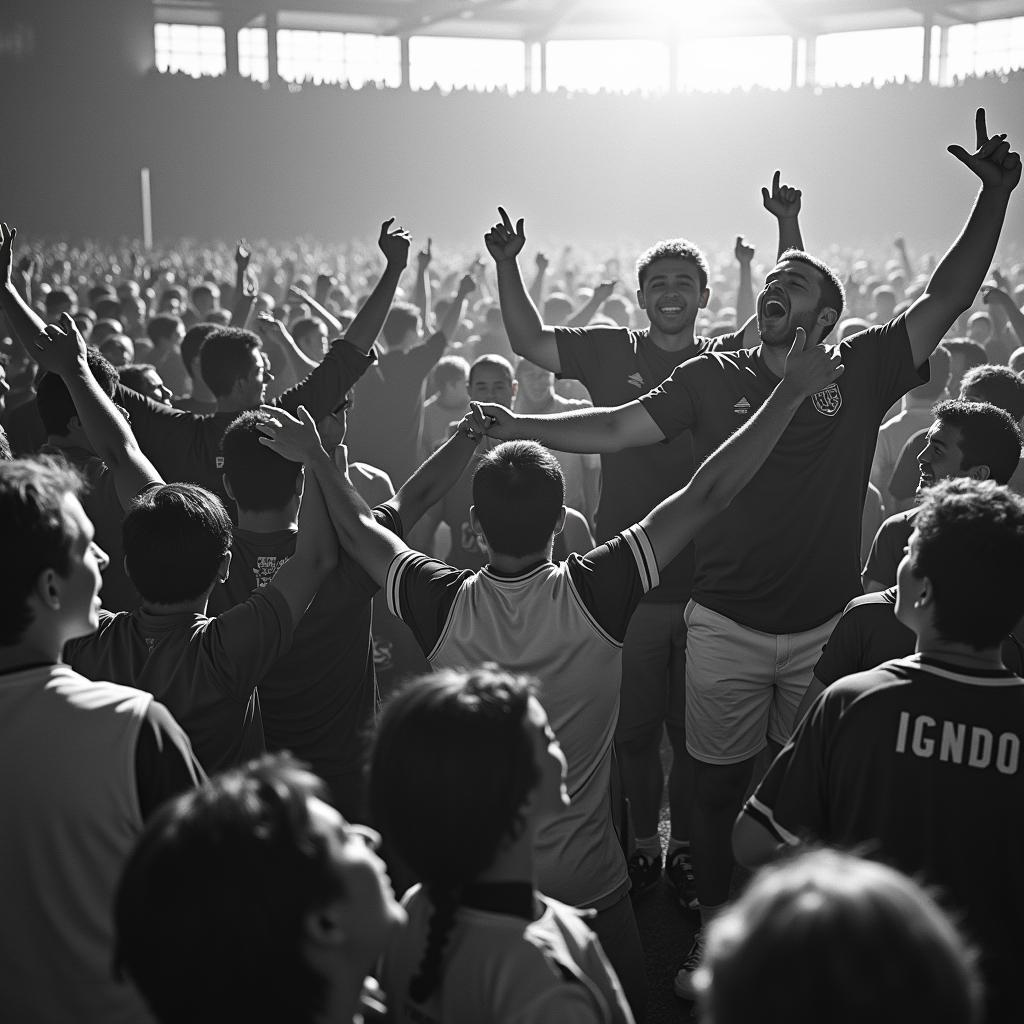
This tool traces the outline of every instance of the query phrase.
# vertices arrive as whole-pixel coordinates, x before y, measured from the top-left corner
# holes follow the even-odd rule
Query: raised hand
[[[273,342],[290,348],[295,344],[289,332],[282,321],[265,312],[261,312],[257,316],[254,327],[263,340]]]
[[[236,270],[240,276],[245,273],[249,266],[252,254],[250,249],[244,239],[240,239],[236,246],[235,257]]]
[[[261,406],[260,412],[266,417],[258,424],[258,428],[264,436],[260,438],[260,443],[287,459],[296,462],[308,461],[323,453],[323,446],[315,423],[305,407],[300,405],[297,410],[298,418],[294,417],[281,408],[272,406]]]
[[[845,370],[838,349],[834,347],[829,348],[819,345],[808,345],[806,331],[799,326],[795,333],[794,340],[787,356],[784,372],[784,383],[795,388],[804,396],[810,396],[823,390],[836,381]]]
[[[996,287],[1008,295],[1012,293],[1013,289],[1006,277],[999,269],[994,269],[992,273],[992,277]]]
[[[477,286],[472,273],[466,273],[460,280],[457,291],[457,301],[462,301],[475,291]]]
[[[420,273],[425,271],[432,261],[432,238],[428,237],[425,249],[421,250],[417,253],[417,260]]]
[[[598,305],[602,304],[610,297],[614,290],[616,283],[615,281],[607,280],[599,283],[593,290],[593,296],[594,300]]]
[[[34,343],[33,354],[41,367],[46,370],[64,377],[72,373],[78,365],[86,362],[87,347],[72,317],[67,313],[62,313],[59,325],[50,325],[38,335]]]
[[[502,440],[510,440],[518,438],[514,428],[514,424],[517,418],[511,411],[501,405],[486,403],[470,402],[470,413],[473,417],[475,422],[475,428],[481,431],[491,438]]]
[[[748,265],[751,263],[755,253],[754,247],[748,244],[743,236],[737,236],[734,251],[735,257],[739,263]]]
[[[259,280],[255,271],[251,268],[247,268],[243,274],[242,283],[242,292],[245,297],[250,298],[254,298],[258,295],[259,289]]]
[[[7,285],[11,283],[11,274],[13,258],[13,250],[14,242],[17,236],[17,229],[9,227],[7,223],[3,221],[0,225],[0,285]]]
[[[988,137],[985,108],[978,108],[976,115],[976,151],[971,155],[961,146],[954,144],[947,147],[948,151],[973,171],[981,179],[983,187],[1012,191],[1021,179],[1021,160],[1019,154],[1011,150],[1005,134]]]
[[[521,217],[514,227],[508,213],[500,206],[498,211],[501,218],[500,222],[496,224],[485,234],[484,239],[488,251],[496,263],[514,260],[522,250],[525,243],[524,221]]]
[[[781,172],[776,170],[773,177],[771,191],[762,186],[762,198],[765,209],[779,220],[797,217],[800,211],[802,194],[800,190],[787,185],[780,185]]]
[[[333,451],[344,442],[347,429],[347,421],[346,410],[351,401],[347,399],[339,407],[319,420],[317,424],[317,429],[324,447],[328,452]]]
[[[986,305],[997,305],[1002,306],[1008,304],[1013,304],[1013,300],[1009,294],[1004,290],[998,287],[988,286],[982,286],[981,293],[983,301]]]
[[[389,218],[382,223],[378,244],[389,266],[404,268],[408,262],[408,256],[411,243],[411,236],[400,226],[390,229],[396,218]]]
[[[549,258],[542,252],[538,252],[535,257],[535,262],[536,268],[539,273],[545,273],[549,266]]]

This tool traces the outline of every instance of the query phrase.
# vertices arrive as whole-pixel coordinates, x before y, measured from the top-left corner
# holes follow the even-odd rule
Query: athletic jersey
[[[221,449],[223,433],[240,412],[227,412],[201,416],[157,403],[118,384],[114,400],[127,410],[131,418],[131,426],[140,446],[165,480],[197,483],[221,497],[226,507],[233,512],[235,506],[224,490],[222,478],[223,460]],[[321,363],[300,383],[266,404],[278,406],[294,414],[301,404],[307,408],[314,420],[318,420],[332,411],[375,359],[373,352],[368,355],[339,337],[333,344]]]
[[[871,669],[891,660],[906,657],[914,653],[916,642],[915,634],[897,619],[895,612],[897,589],[892,587],[887,590],[860,596],[852,600],[837,622],[814,669],[814,676],[826,686],[845,676]],[[1014,635],[1010,634],[1002,643],[1002,659],[1005,666],[1015,674],[1024,675],[1024,649]]]
[[[4,1020],[21,1024],[52,1024],[57,1021],[100,1021],[111,1024],[133,1024],[152,1020],[135,988],[112,977],[114,930],[111,910],[121,870],[143,827],[135,757],[144,729],[158,736],[159,758],[177,761],[172,773],[198,783],[200,775],[182,731],[150,694],[116,684],[88,680],[61,663],[0,674],[0,1005]]]
[[[744,810],[783,843],[794,845],[806,838],[861,851],[939,888],[984,951],[983,968],[999,999],[1011,998],[1016,1011],[991,1020],[1024,1020],[1024,999],[1017,979],[1024,952],[1024,889],[1019,880],[1024,857],[1024,773],[1020,759],[1024,726],[1024,681],[1005,670],[970,670],[916,654],[840,680],[823,693],[770,768]]]
[[[402,899],[408,914],[408,924],[396,930],[383,959],[382,980],[395,1024],[551,1024],[557,1020],[577,1024],[631,1024],[633,1019],[618,981],[595,936],[576,910],[543,896],[538,897],[544,907],[541,916],[532,922],[511,914],[496,913],[463,906],[459,908],[443,954],[440,985],[422,1005],[410,999],[408,985],[417,972],[426,945],[433,908],[425,892],[417,885]]]
[[[102,610],[96,633],[67,643],[64,658],[83,675],[112,678],[150,692],[165,704],[189,736],[198,759],[209,774],[254,758],[266,750],[256,683],[291,645],[294,626],[286,599],[276,588],[259,589],[243,603],[216,617],[190,612],[155,614],[144,610],[114,614]]]
[[[371,599],[379,588],[354,559],[341,550],[337,568],[326,577],[296,628],[292,645],[267,671],[259,683],[259,696],[267,747],[271,750],[290,750],[325,780],[345,816],[356,816],[351,789],[358,789],[363,765],[365,735],[376,710],[376,686],[371,638]],[[233,532],[231,572],[226,583],[215,586],[209,601],[209,613],[216,616],[245,601],[254,592],[271,584],[279,568],[295,553],[297,530],[287,529],[262,534],[235,528]],[[388,505],[373,509],[377,521],[401,537],[402,529],[398,515]]]
[[[885,412],[904,393],[927,379],[928,363],[915,370],[903,315],[884,325],[861,333],[837,346],[846,368],[842,378],[802,403],[766,462],[741,493],[697,535],[693,600],[749,628],[775,635],[810,631],[838,613],[860,590],[860,537],[861,517],[878,427]],[[668,439],[692,430],[697,460],[703,461],[764,403],[780,380],[765,365],[758,349],[708,352],[679,366],[669,379],[639,400]]]
[[[894,514],[884,521],[874,538],[867,557],[863,573],[865,580],[872,580],[887,587],[895,587],[897,580],[897,570],[914,528],[914,521],[920,507],[916,507],[907,511]]]
[[[624,890],[627,875],[624,858],[612,827],[609,805],[611,744],[618,714],[622,643],[630,617],[641,597],[659,582],[658,567],[646,532],[637,524],[584,556],[574,554],[558,565],[546,561],[513,578],[499,575],[488,566],[477,573],[458,569],[414,551],[403,552],[393,560],[384,586],[390,609],[410,626],[433,668],[476,666],[492,660],[511,672],[535,675],[541,683],[541,698],[568,762],[567,786],[572,803],[559,818],[539,829],[536,844],[539,888],[554,897],[577,906],[597,906]]]
[[[577,379],[586,386],[596,407],[613,407],[632,402],[667,378],[680,362],[720,346],[718,341],[697,337],[693,346],[678,352],[665,351],[650,341],[649,331],[596,326],[576,329],[556,328],[555,335],[561,367],[560,379]],[[656,505],[689,482],[695,470],[693,444],[689,432],[683,432],[667,443],[644,446],[601,455],[601,494],[596,517],[596,536],[601,542],[646,516]],[[659,602],[686,602],[689,598],[693,572],[693,545],[688,545],[663,569],[660,585],[647,599]]]

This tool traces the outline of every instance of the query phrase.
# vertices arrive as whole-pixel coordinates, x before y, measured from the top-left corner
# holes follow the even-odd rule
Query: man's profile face
[[[98,628],[100,605],[99,593],[102,583],[102,571],[109,562],[107,555],[95,542],[94,528],[76,496],[69,493],[64,496],[63,508],[66,530],[71,540],[68,571],[61,585],[61,605],[64,634],[68,639],[89,635]]]
[[[918,456],[919,474],[918,493],[940,481],[964,475],[961,431],[956,427],[936,421],[929,430],[926,436],[925,446]]]
[[[269,370],[269,361],[261,348],[253,348],[249,353],[251,362],[250,367],[246,375],[241,379],[242,395],[247,408],[257,408],[266,401],[266,385],[274,379]]]
[[[485,364],[471,369],[469,391],[471,401],[503,405],[507,408],[511,407],[515,392],[515,383],[505,369],[496,365]]]

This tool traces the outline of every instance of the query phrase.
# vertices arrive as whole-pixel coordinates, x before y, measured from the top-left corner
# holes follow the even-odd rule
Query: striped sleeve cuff
[[[654,551],[646,532],[640,524],[636,524],[623,531],[622,535],[634,557],[644,593],[648,593],[660,584],[659,571]]]
[[[784,843],[790,846],[799,846],[801,841],[798,837],[777,822],[771,808],[760,801],[755,796],[751,796],[744,807],[743,812],[751,817],[771,833],[780,843]]]
[[[408,549],[395,556],[389,568],[385,584],[385,589],[388,607],[391,612],[404,621],[400,601],[401,586],[404,575],[412,560],[418,557],[422,557],[418,551]]]

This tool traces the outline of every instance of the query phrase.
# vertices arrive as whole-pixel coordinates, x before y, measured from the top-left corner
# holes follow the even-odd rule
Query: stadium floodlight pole
[[[149,252],[152,248],[153,243],[152,232],[152,217],[150,171],[149,167],[141,167],[140,172],[140,180],[142,215],[142,232],[144,248]]]

